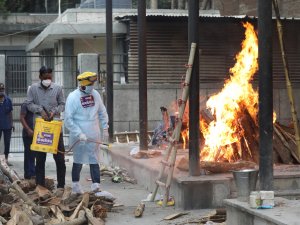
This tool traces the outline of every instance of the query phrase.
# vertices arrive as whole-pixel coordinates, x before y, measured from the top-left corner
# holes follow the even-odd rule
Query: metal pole
[[[272,18],[272,0],[258,0],[258,44],[259,66],[259,141],[260,159],[259,163],[260,183],[260,190],[272,190],[273,186],[273,99],[272,66],[272,33],[273,29]]]
[[[148,150],[148,122],[147,110],[148,112],[147,101],[147,56],[146,33],[146,0],[138,0],[138,48],[139,78],[139,116],[140,138],[140,150]]]
[[[199,1],[189,0],[188,11],[189,14],[188,19],[188,42],[190,47],[192,43],[196,43],[196,47],[190,83],[189,94],[189,174],[192,176],[199,175],[200,170],[199,169],[199,145],[200,147],[199,138],[199,78],[199,49],[198,45],[199,41]]]
[[[113,137],[113,118],[114,120],[113,113],[113,67],[112,46],[112,37],[113,39],[112,32],[112,0],[106,0],[106,63],[107,77],[106,87],[107,95],[107,110],[109,118],[109,130],[108,128],[110,141],[112,141]]]
[[[58,14],[60,18],[61,15],[61,0],[59,0],[58,3]]]

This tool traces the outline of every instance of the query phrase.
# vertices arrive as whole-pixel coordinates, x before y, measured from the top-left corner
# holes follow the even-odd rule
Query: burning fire
[[[245,38],[242,43],[242,49],[236,56],[236,63],[230,70],[230,78],[226,80],[222,91],[217,94],[210,97],[206,105],[215,119],[207,125],[202,119],[200,123],[201,130],[205,139],[205,145],[201,152],[201,160],[208,161],[233,161],[233,149],[231,144],[239,141],[239,132],[237,128],[238,115],[240,114],[245,107],[249,112],[250,116],[256,121],[256,117],[258,110],[258,93],[253,88],[250,82],[251,82],[255,73],[258,69],[258,41],[256,33],[253,26],[249,23],[244,23],[243,25],[246,29],[245,34]]]
[[[208,123],[202,118],[200,118],[200,128],[206,143],[201,151],[201,160],[206,161],[226,161],[230,162],[238,160],[242,154],[242,149],[240,141],[244,131],[239,122],[241,116],[246,109],[253,121],[257,124],[258,100],[258,92],[253,89],[251,82],[258,69],[258,41],[256,33],[253,26],[249,23],[244,23],[245,31],[245,38],[242,43],[242,49],[236,56],[236,63],[230,70],[230,78],[226,80],[223,89],[218,93],[210,97],[206,104],[207,108],[210,112],[214,119]],[[187,142],[189,133],[188,128],[181,132],[184,143],[184,149]],[[187,114],[188,108],[183,117],[183,121],[188,121]],[[276,118],[275,113],[273,118]]]

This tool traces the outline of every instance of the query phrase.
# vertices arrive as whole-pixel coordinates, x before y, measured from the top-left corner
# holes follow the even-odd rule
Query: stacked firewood
[[[233,160],[235,162],[242,160],[243,161],[255,162],[257,165],[259,162],[259,130],[257,120],[253,119],[247,109],[245,108],[240,114],[236,120],[237,136],[239,136],[239,141],[231,144],[232,149],[234,149]],[[297,148],[294,129],[290,127],[281,124],[276,121],[273,126],[273,155],[274,163],[283,163],[285,164],[300,163],[297,153]],[[213,117],[208,110],[201,110],[201,120],[208,124],[215,119]],[[222,162],[221,157],[223,155],[216,155],[215,162]],[[204,137],[201,134],[201,143],[204,143],[205,141]]]
[[[50,179],[46,179],[46,188],[41,186],[36,186],[34,180],[20,180],[17,174],[10,169],[7,170],[4,159],[2,160],[0,170],[0,225],[4,224],[11,225],[35,225],[44,224],[48,225],[52,224],[61,225],[77,225],[82,224],[103,225],[108,212],[112,209],[114,203],[111,198],[96,196],[94,192],[87,192],[83,194],[73,194],[70,187],[66,187],[65,189],[54,189],[54,181]]]

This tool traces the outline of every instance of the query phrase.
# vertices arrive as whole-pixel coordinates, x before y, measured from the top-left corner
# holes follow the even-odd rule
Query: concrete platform
[[[226,224],[235,225],[300,225],[299,216],[300,206],[300,202],[296,200],[289,200],[284,198],[276,197],[275,200],[275,207],[272,209],[254,209],[250,208],[248,202],[241,202],[236,199],[227,199],[223,201],[226,207],[227,217]]]
[[[214,174],[197,176],[189,176],[188,172],[180,171],[175,166],[171,188],[171,195],[175,197],[176,207],[184,209],[203,209],[224,207],[223,199],[231,199],[236,197],[236,187],[231,173]],[[143,159],[136,159],[130,156],[130,150],[138,145],[130,144],[113,144],[109,151],[103,150],[101,154],[101,161],[108,165],[119,166],[126,169],[130,176],[134,177],[138,183],[142,185],[149,190],[149,193],[153,191],[160,167],[163,156],[158,156],[153,158]],[[299,198],[300,194],[300,165],[279,165],[274,167],[274,189],[276,196],[287,197],[291,199]],[[179,150],[177,156],[177,161],[189,153],[185,150]],[[257,190],[259,186],[257,183]],[[161,195],[163,193],[160,189]]]

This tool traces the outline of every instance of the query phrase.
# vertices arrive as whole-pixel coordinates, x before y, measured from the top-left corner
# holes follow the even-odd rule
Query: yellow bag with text
[[[45,121],[44,119],[40,118],[36,118],[35,123],[33,139],[33,141],[31,145],[31,150],[35,151],[44,152],[55,154],[57,154],[57,152],[58,144],[62,126],[62,121],[53,120],[51,121]]]

